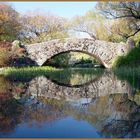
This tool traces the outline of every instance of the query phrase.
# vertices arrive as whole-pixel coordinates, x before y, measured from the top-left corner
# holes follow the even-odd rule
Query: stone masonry
[[[97,40],[95,40],[87,38],[68,38],[66,39],[57,39],[45,42],[27,45],[24,46],[28,54],[28,57],[37,63],[37,65],[41,66],[49,59],[55,55],[65,52],[74,51],[78,51],[86,53],[94,57],[102,64],[107,68],[111,68],[113,66],[113,62],[115,61],[118,56],[124,55],[128,52],[130,48],[129,44],[125,43],[115,43]]]

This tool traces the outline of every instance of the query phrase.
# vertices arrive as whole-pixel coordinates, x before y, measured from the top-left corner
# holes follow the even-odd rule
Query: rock
[[[12,51],[17,50],[15,49],[20,48],[21,42],[19,40],[15,40],[12,44]]]
[[[129,52],[131,49],[135,47],[135,44],[133,39],[129,38],[127,41],[128,47]]]

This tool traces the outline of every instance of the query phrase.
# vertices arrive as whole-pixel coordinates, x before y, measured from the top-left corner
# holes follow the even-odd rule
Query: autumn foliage
[[[12,41],[16,39],[19,33],[20,28],[21,30],[21,25],[20,25],[18,17],[19,17],[18,11],[17,13],[13,8],[11,8],[13,7],[7,4],[0,3],[0,41],[6,40],[7,41]]]

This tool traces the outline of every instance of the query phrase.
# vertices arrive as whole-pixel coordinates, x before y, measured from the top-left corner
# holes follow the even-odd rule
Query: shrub
[[[48,61],[45,63],[44,62],[44,67],[46,65],[50,66],[62,68],[60,67],[65,68],[69,67],[70,54],[68,53],[62,53],[64,54],[57,55],[53,57]]]
[[[24,48],[19,48],[21,47],[17,44],[20,44],[16,41],[15,40],[13,46],[11,43],[3,41],[1,41],[0,44],[0,67],[10,66],[14,66],[12,65],[15,64],[17,61],[19,59],[23,57],[24,57],[26,52]],[[16,62],[14,62],[15,60]]]
[[[0,41],[0,48],[4,48],[8,50],[12,50],[11,49],[12,44],[9,42],[4,41]]]
[[[8,50],[4,48],[0,48],[0,67],[4,67],[9,65],[10,59],[10,51],[8,51]]]
[[[140,48],[138,47],[136,47],[132,49],[127,55],[123,56],[119,56],[115,62],[114,65],[114,67],[129,66],[136,66],[140,65]]]

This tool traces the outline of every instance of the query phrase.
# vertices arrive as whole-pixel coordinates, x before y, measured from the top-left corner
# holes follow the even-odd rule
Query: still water
[[[129,138],[133,138],[140,137],[140,82],[139,84],[140,79],[136,78],[129,80],[119,80],[122,78],[119,78],[110,71],[102,71],[101,73],[81,72],[73,69],[66,74],[61,73],[58,77],[53,76],[55,75],[47,77],[43,75],[26,80],[18,77],[13,78],[9,77],[0,76],[0,137],[9,138],[9,137],[16,138],[22,137],[35,138],[115,138],[122,138],[126,137]]]

